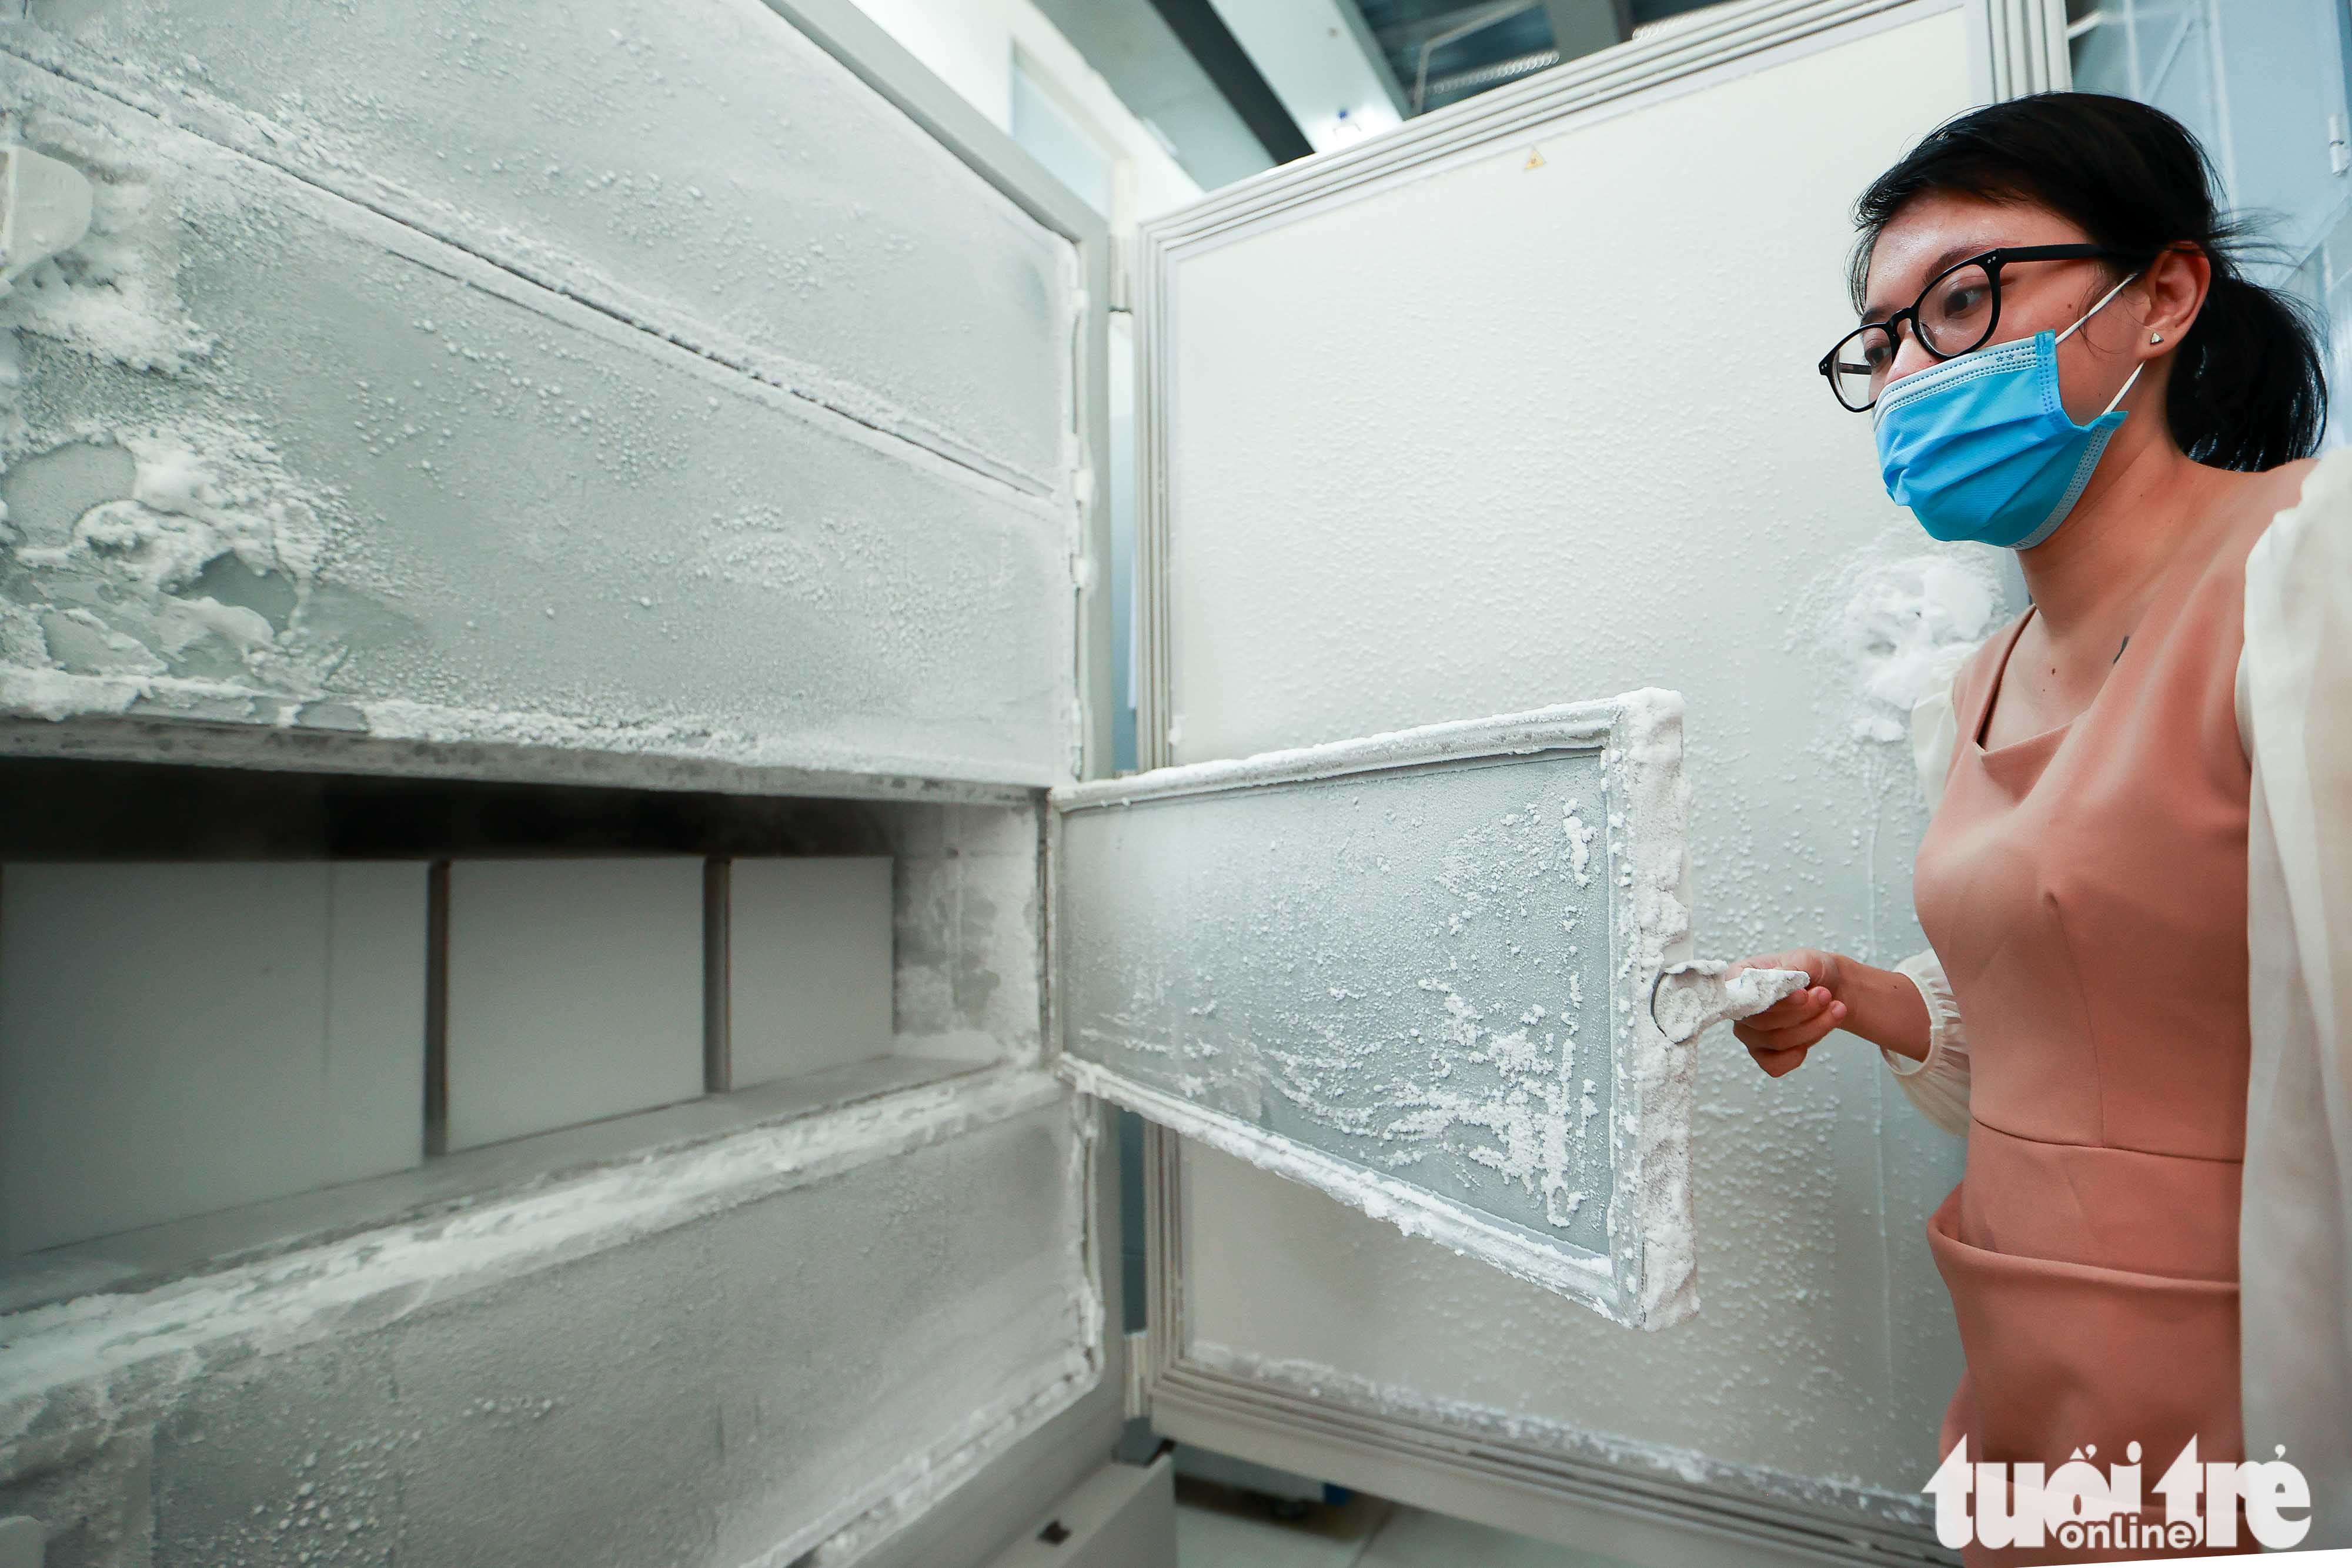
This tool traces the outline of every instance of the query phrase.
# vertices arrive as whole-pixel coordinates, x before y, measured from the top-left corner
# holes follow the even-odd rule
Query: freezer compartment
[[[101,1284],[119,1288],[493,1194],[562,1171],[807,1116],[1040,1058],[1037,807],[695,796],[18,759],[0,765],[16,811],[0,835],[0,1312]]]

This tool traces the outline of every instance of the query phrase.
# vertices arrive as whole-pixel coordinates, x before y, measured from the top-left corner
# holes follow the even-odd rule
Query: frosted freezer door
[[[1693,1057],[1658,1034],[1645,1006],[1650,977],[1687,949],[1687,797],[1681,772],[1681,699],[1656,692],[1055,789],[1053,954],[1062,1073],[1081,1089],[1628,1323],[1661,1327],[1695,1311],[1688,1148]]]
[[[422,0],[388,7],[110,0],[0,25],[0,85],[26,150],[97,179],[91,229],[0,310],[24,363],[5,383],[10,591],[0,598],[0,744],[152,757],[148,722],[173,719],[214,758],[329,748],[370,772],[474,771],[662,787],[869,792],[875,775],[1038,789],[1072,776],[1077,706],[1073,557],[1085,548],[1079,474],[1092,452],[1091,219],[1051,227],[971,148],[917,120],[779,5]],[[171,557],[142,577],[131,541]]]

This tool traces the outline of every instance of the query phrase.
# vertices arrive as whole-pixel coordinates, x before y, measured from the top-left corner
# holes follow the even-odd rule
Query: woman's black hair
[[[2037,204],[2079,225],[2093,242],[2126,255],[2148,255],[2186,243],[2204,250],[2212,266],[2210,295],[2177,350],[2165,409],[2171,434],[2188,456],[2208,465],[2249,472],[2267,469],[2315,452],[2326,422],[2326,386],[2317,326],[2299,300],[2245,278],[2238,264],[2252,231],[2245,220],[2223,216],[2214,198],[2219,184],[2203,148],[2179,121],[2147,104],[2101,94],[2043,93],[1979,108],[1944,123],[1874,181],[1855,204],[1861,234],[1850,280],[1859,309],[1872,250],[1885,225],[1916,195],[1937,191]]]

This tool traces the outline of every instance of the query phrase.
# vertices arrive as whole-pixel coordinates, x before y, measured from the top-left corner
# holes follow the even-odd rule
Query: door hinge
[[[1150,1333],[1148,1329],[1125,1333],[1125,1385],[1124,1415],[1130,1420],[1149,1415],[1149,1389]]]
[[[2331,172],[2340,176],[2352,169],[2352,125],[2348,125],[2346,113],[2339,112],[2328,116],[2329,150]]]
[[[1109,294],[1108,308],[1111,312],[1132,313],[1134,307],[1133,258],[1133,235],[1125,234],[1116,234],[1111,236]]]

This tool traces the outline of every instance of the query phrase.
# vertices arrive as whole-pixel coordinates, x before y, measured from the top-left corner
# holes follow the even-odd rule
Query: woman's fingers
[[[1769,1075],[1779,1077],[1801,1063],[1809,1050],[1842,1024],[1848,1012],[1844,1003],[1823,999],[1793,1021],[1773,1027],[1764,1022],[1777,1008],[1734,1025],[1734,1033]],[[1798,1002],[1801,998],[1790,998],[1788,1002]]]
[[[1767,1053],[1810,1047],[1827,1036],[1834,1025],[1823,1018],[1784,1030],[1766,1030],[1754,1028],[1751,1022],[1734,1024],[1734,1036],[1753,1051]]]
[[[1768,1037],[1777,1036],[1791,1043],[1812,1043],[1823,1038],[1843,1021],[1849,1011],[1845,1003],[1828,998],[1826,993],[1817,989],[1808,995],[1819,998],[1797,1021],[1780,1028],[1767,1026],[1761,1032]]]
[[[1796,949],[1747,957],[1728,967],[1727,975],[1756,968],[1795,969],[1807,973],[1816,983],[1735,1024],[1734,1033],[1764,1071],[1776,1079],[1797,1068],[1812,1047],[1845,1022],[1849,1010],[1846,1003],[1837,998],[1838,964],[1835,956],[1817,949]]]
[[[1760,1047],[1752,1042],[1747,1042],[1752,1057],[1759,1067],[1769,1075],[1776,1078],[1784,1075],[1801,1063],[1811,1048],[1810,1044],[1795,1045],[1781,1049]]]
[[[1748,1026],[1765,1031],[1777,1031],[1808,1025],[1836,1004],[1827,988],[1813,987],[1795,993],[1744,1020]]]

